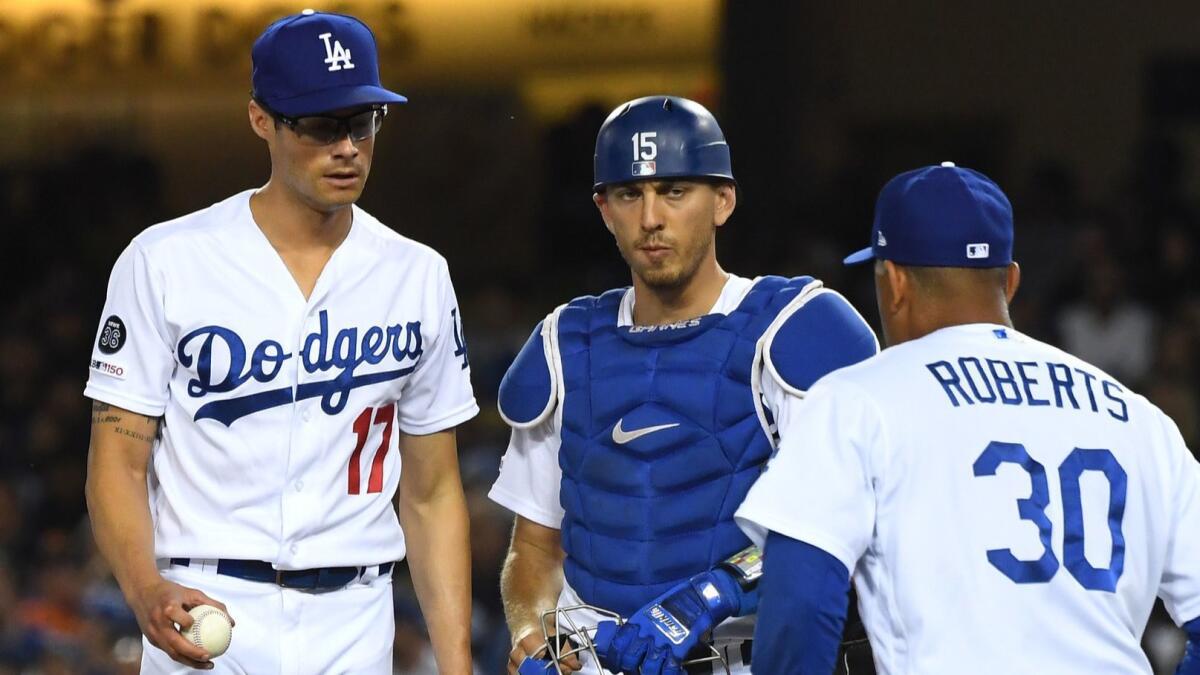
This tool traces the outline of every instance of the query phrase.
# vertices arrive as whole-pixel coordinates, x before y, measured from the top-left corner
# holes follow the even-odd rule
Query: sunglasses
[[[322,115],[291,117],[282,114],[269,108],[259,101],[259,105],[274,118],[294,132],[301,144],[313,146],[322,146],[331,144],[347,136],[354,142],[361,142],[374,136],[380,129],[387,112],[387,106],[376,106],[364,111],[351,115],[338,117]]]

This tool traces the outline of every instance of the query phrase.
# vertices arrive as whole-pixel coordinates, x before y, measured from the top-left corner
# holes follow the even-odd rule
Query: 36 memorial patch
[[[114,354],[122,348],[126,339],[126,329],[122,320],[116,315],[111,315],[105,321],[98,340],[98,347],[101,352],[105,354]]]

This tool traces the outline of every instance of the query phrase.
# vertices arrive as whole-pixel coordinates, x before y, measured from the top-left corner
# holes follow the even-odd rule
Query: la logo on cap
[[[351,60],[351,51],[343,47],[338,40],[329,41],[333,33],[323,33],[317,37],[324,42],[326,56],[325,63],[330,65],[328,72],[336,72],[344,69],[348,70],[356,67]]]

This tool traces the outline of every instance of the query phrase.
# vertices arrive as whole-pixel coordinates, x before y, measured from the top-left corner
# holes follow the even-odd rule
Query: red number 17
[[[348,486],[349,494],[360,494],[361,489],[360,466],[361,453],[367,442],[372,423],[385,425],[381,441],[372,462],[367,489],[367,493],[381,493],[383,488],[383,465],[389,446],[395,418],[395,407],[394,403],[376,409],[368,408],[362,411],[353,424],[353,430],[357,437],[357,443],[349,461],[348,474]]]

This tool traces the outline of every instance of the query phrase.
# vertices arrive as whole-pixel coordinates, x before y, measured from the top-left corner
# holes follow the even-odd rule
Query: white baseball
[[[208,605],[199,605],[188,611],[193,618],[193,623],[189,629],[181,629],[181,634],[194,644],[206,650],[211,658],[222,655],[228,648],[231,642],[232,624],[227,614],[216,607]]]

